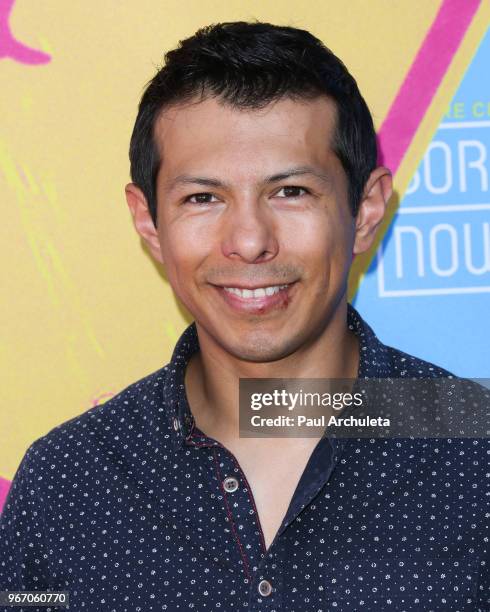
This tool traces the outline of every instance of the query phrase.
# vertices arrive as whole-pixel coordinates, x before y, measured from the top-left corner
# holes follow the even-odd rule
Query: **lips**
[[[252,288],[234,287],[231,285],[226,287],[220,286],[214,286],[218,293],[227,306],[236,312],[252,314],[265,314],[277,310],[283,310],[288,307],[295,292],[297,282],[294,282],[287,285],[268,285],[267,287],[274,288],[273,294],[268,295],[266,290],[266,286]],[[276,286],[281,289],[275,290]]]

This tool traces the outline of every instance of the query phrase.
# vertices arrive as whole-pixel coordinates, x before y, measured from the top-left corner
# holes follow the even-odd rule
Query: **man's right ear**
[[[128,183],[125,188],[126,200],[132,216],[134,225],[136,230],[148,247],[154,259],[163,264],[164,263],[161,251],[159,238],[157,230],[154,225],[149,209],[146,198],[141,189],[133,183]]]

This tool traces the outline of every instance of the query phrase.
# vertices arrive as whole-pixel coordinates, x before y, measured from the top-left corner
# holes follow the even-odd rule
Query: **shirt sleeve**
[[[48,553],[46,542],[46,527],[44,516],[43,498],[40,494],[38,485],[43,476],[37,466],[38,452],[35,441],[27,450],[16,472],[0,518],[0,590],[14,591],[19,590],[47,590],[49,586]]]

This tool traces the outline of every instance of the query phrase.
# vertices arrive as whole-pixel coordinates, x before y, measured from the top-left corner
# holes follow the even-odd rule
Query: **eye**
[[[205,204],[212,203],[211,198],[215,198],[215,201],[217,201],[216,197],[212,194],[207,192],[202,192],[204,193],[199,193],[193,194],[185,198],[184,202],[199,204]]]
[[[305,194],[311,193],[305,188],[298,186],[286,186],[282,188],[274,195],[278,196],[282,191],[284,195],[278,197],[291,199],[295,199],[301,197]]]

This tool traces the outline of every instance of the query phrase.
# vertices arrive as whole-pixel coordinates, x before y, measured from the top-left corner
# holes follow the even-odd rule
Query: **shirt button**
[[[231,493],[235,492],[238,488],[239,484],[237,479],[233,477],[228,477],[224,479],[223,484],[224,490],[229,493]]]
[[[272,586],[270,582],[266,580],[262,580],[258,585],[258,590],[261,596],[266,597],[267,597],[271,594],[272,590]]]
[[[180,423],[177,417],[174,417],[173,420],[173,426],[175,431],[178,431],[180,427]]]

